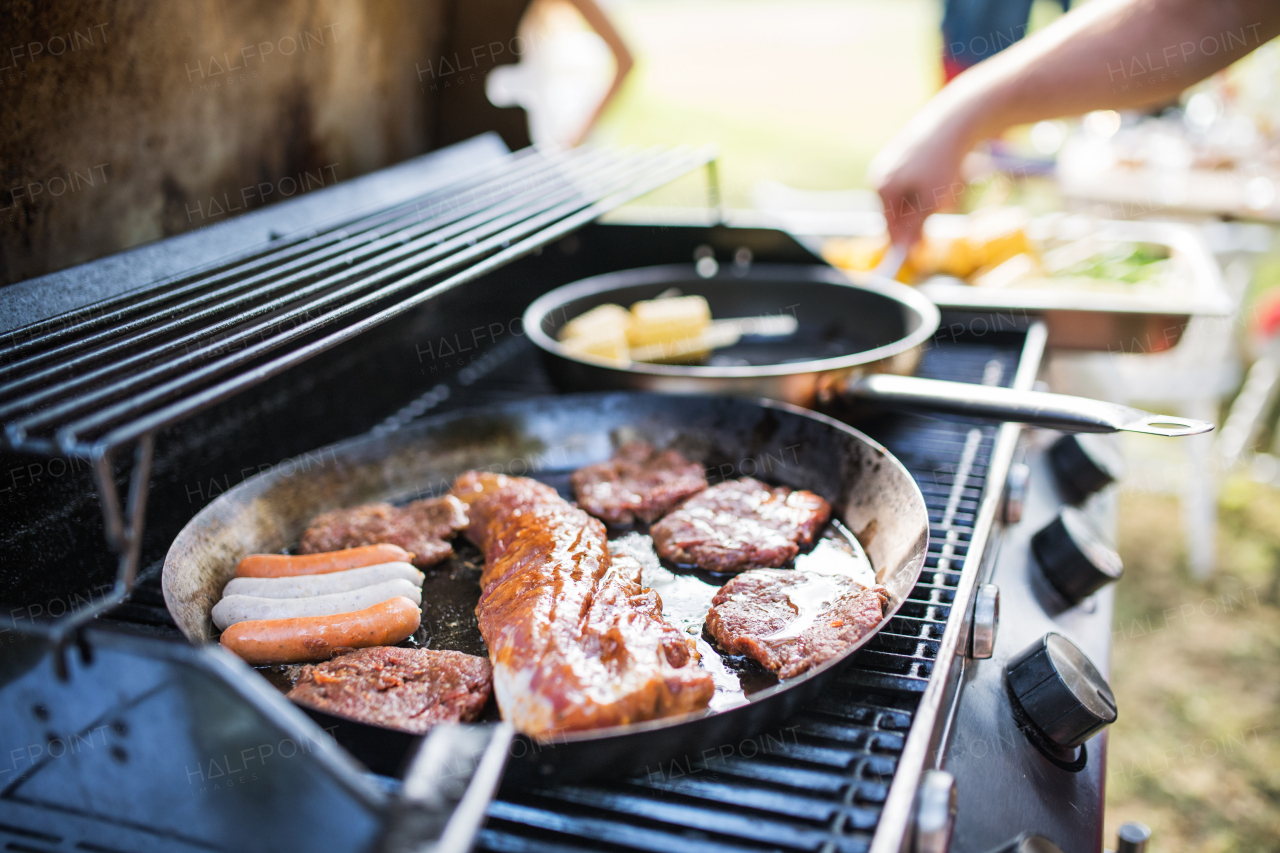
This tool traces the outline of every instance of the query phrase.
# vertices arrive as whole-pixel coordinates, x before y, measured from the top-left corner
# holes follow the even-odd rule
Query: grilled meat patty
[[[611,559],[604,524],[560,497],[553,488],[531,479],[470,471],[457,479],[452,492],[469,505],[470,523],[465,534],[485,553],[482,592],[476,611],[494,670],[494,690],[503,718],[528,735],[543,738],[559,733],[635,722],[706,708],[715,689],[711,675],[700,666],[691,639],[662,619],[658,594],[640,587],[638,562],[630,558]]]
[[[737,572],[755,568],[781,567],[810,545],[830,518],[831,506],[826,500],[811,492],[770,486],[750,477],[714,485],[691,497],[651,527],[650,532],[658,555],[679,565],[692,566],[715,572]]]
[[[453,552],[449,540],[467,525],[466,506],[450,494],[440,498],[424,499],[399,507],[384,503],[376,503],[328,512],[314,518],[300,539],[299,552],[305,554],[333,551],[382,543],[397,545],[414,554],[412,565],[422,568],[436,564],[448,558]]]
[[[384,646],[353,651],[322,663],[304,666],[288,698],[313,709],[370,724],[423,735],[438,723],[472,721],[479,716],[491,693],[492,671],[489,662],[483,658],[447,650],[415,649]]]
[[[658,451],[645,441],[631,441],[622,445],[608,461],[583,467],[572,474],[572,486],[577,503],[589,513],[616,527],[631,525],[637,520],[652,522],[666,513],[684,499],[707,488],[707,480],[702,466],[685,458],[675,450]]]
[[[761,569],[742,573],[725,584],[713,599],[704,625],[725,652],[749,656],[782,678],[790,678],[840,654],[879,624],[890,595],[879,584],[869,589],[850,577],[799,570]]]

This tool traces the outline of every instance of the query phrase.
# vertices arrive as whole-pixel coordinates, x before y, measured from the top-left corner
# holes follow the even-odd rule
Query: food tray
[[[1080,288],[1064,282],[1063,287],[1010,285],[1002,288],[974,287],[947,276],[935,276],[918,286],[940,308],[989,312],[1010,317],[1011,324],[1034,316],[1044,320],[1048,330],[1047,345],[1054,348],[1116,352],[1160,352],[1175,347],[1193,316],[1229,316],[1233,310],[1220,270],[1203,236],[1193,227],[1171,222],[1099,220],[1077,215],[1058,214],[1032,218],[1026,233],[1034,240],[1095,236],[1099,239],[1154,244],[1167,248],[1177,273],[1161,286],[1117,284],[1103,288]],[[966,217],[959,215],[935,215],[939,234],[962,228]]]
[[[936,276],[918,286],[942,310],[996,314],[979,322],[1000,324],[1007,317],[1006,330],[1025,327],[1028,320],[1043,320],[1048,330],[1047,345],[1058,349],[1150,353],[1168,350],[1178,343],[1192,317],[1229,317],[1234,311],[1218,264],[1200,230],[1178,222],[1109,220],[1078,214],[1055,213],[1031,218],[1026,233],[1035,240],[1058,236],[1078,238],[1090,234],[1105,238],[1166,246],[1182,273],[1177,280],[1162,288],[1096,289],[1033,287],[982,288],[969,285],[950,277]],[[877,236],[884,233],[884,216],[872,211],[796,210],[741,210],[721,211],[680,209],[667,211],[658,218],[666,224],[719,221],[738,227],[782,228],[820,258],[827,237]],[[967,215],[960,214],[935,214],[929,218],[929,232],[941,236],[965,230]],[[625,210],[610,216],[610,221],[625,222],[644,217]],[[937,335],[945,339],[950,334],[946,323]],[[644,216],[655,218],[655,209],[644,209]],[[965,332],[981,332],[982,328],[965,326]]]

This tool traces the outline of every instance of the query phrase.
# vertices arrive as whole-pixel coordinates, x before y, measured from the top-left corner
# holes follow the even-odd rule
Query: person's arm
[[[1261,0],[1092,0],[1034,35],[962,73],[927,104],[882,150],[871,166],[871,179],[881,194],[893,243],[908,245],[917,239],[927,214],[953,206],[963,188],[959,173],[962,159],[977,143],[1016,125],[1105,109],[1126,109],[1168,101],[1188,87],[1237,60],[1280,33],[1280,1]]]
[[[634,65],[634,60],[624,41],[603,11],[593,0],[570,0],[593,30],[605,41],[615,59],[615,74],[611,85],[592,114],[572,140],[571,145],[577,145],[585,139],[604,111],[617,94]]]

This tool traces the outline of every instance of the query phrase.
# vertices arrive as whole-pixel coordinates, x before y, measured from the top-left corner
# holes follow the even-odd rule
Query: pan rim
[[[842,271],[824,264],[756,264],[744,272],[722,270],[712,277],[701,277],[692,264],[664,264],[603,273],[556,287],[534,300],[522,315],[523,329],[537,347],[567,360],[622,374],[638,374],[672,378],[703,379],[747,379],[785,376],[802,373],[847,370],[910,352],[934,336],[940,325],[941,313],[932,301],[914,288],[881,276]],[[634,362],[621,365],[611,360],[574,351],[547,334],[542,327],[542,320],[569,301],[636,284],[692,279],[706,281],[781,278],[789,271],[805,270],[806,278],[830,284],[873,293],[887,298],[916,313],[921,323],[916,330],[889,344],[841,356],[773,365],[729,366],[675,365]]]
[[[542,395],[519,400],[470,406],[422,419],[405,428],[409,430],[487,414],[491,416],[504,409],[538,400],[598,400],[602,406],[610,399],[666,399],[687,402],[694,400],[727,402],[781,411],[808,419],[849,435],[867,446],[911,485],[921,507],[926,507],[923,495],[907,467],[882,444],[856,428],[827,415],[793,404],[766,398],[704,394],[692,395],[637,391],[605,391]],[[587,743],[672,728],[699,720],[740,712],[781,693],[785,693],[848,663],[851,657],[884,629],[907,601],[908,595],[898,599],[892,596],[879,623],[838,655],[794,677],[750,694],[746,702],[718,710],[707,709],[616,726],[554,734],[546,738],[518,735],[543,747]],[[202,642],[189,636],[170,598],[170,571],[181,543],[189,537],[199,535],[199,529],[238,493],[265,488],[283,475],[281,466],[247,479],[220,495],[196,513],[178,533],[166,554],[162,569],[162,588],[166,607],[190,643],[218,647],[217,639]],[[918,549],[904,561],[904,572],[910,576],[908,591],[917,584],[927,558],[931,533],[925,508],[924,526]],[[372,433],[362,433],[329,446],[337,453],[377,439]],[[344,717],[349,720],[389,731],[402,731]]]

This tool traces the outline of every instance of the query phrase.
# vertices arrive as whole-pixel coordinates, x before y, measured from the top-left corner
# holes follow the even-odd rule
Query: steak
[[[664,515],[682,500],[707,488],[707,481],[702,465],[688,460],[675,450],[658,451],[646,442],[632,441],[621,445],[609,461],[586,466],[574,472],[571,479],[576,502],[589,513],[616,527],[628,526],[638,520],[650,523]]]
[[[662,619],[659,595],[640,586],[640,563],[628,557],[611,558],[603,523],[561,498],[554,489],[532,479],[469,471],[458,479],[452,491],[469,505],[470,522],[466,534],[486,556],[476,614],[493,665],[494,690],[502,716],[524,734],[543,739],[565,732],[626,724],[706,708],[715,689],[711,675],[701,667],[691,639]]]
[[[692,497],[651,527],[650,532],[658,555],[678,565],[691,566],[714,572],[738,572],[754,568],[781,567],[810,545],[830,518],[831,506],[826,500],[811,492],[767,485],[751,477],[715,485]]]
[[[423,499],[398,508],[382,502],[328,512],[314,518],[300,539],[299,552],[305,554],[333,551],[383,543],[397,545],[414,554],[412,565],[423,568],[439,563],[453,554],[452,547],[448,541],[467,525],[466,506],[450,494],[440,498]]]
[[[761,569],[742,573],[725,584],[714,597],[704,626],[725,652],[748,656],[785,680],[841,654],[879,624],[890,596],[884,586],[865,587],[851,577],[798,570]]]
[[[470,722],[479,716],[491,693],[492,671],[488,660],[456,651],[419,649],[384,646],[357,650],[318,664],[304,666],[288,698],[313,709],[365,723],[423,735],[440,722]]]

